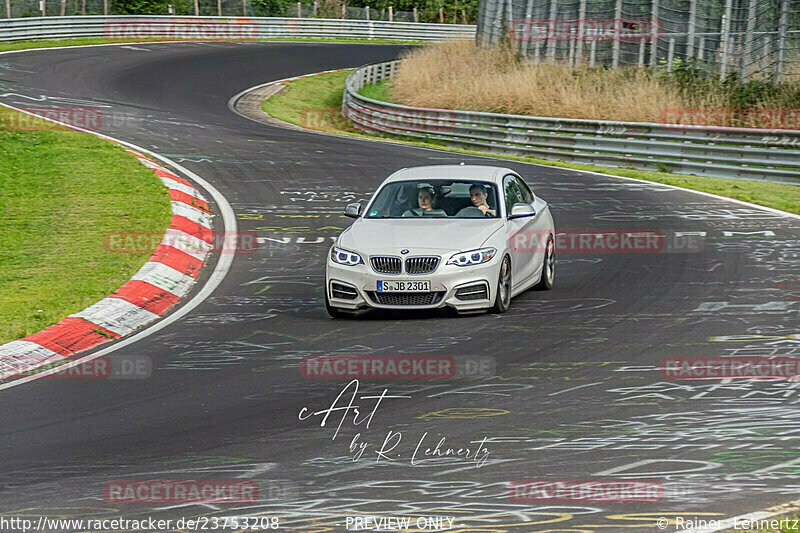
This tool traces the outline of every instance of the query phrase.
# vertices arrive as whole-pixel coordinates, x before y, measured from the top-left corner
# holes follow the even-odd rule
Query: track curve
[[[99,517],[280,515],[282,531],[344,531],[347,515],[457,515],[458,531],[591,531],[656,530],[652,517],[681,515],[720,518],[788,500],[796,488],[798,381],[668,381],[657,369],[663,357],[754,355],[800,356],[799,220],[773,212],[658,185],[507,161],[551,204],[558,230],[642,229],[706,233],[703,249],[694,253],[622,254],[560,254],[554,291],[521,294],[506,315],[455,318],[446,313],[401,315],[374,313],[357,321],[329,321],[322,305],[323,267],[330,240],[349,222],[338,214],[346,201],[365,200],[384,176],[399,167],[440,162],[487,162],[482,158],[412,147],[298,132],[256,124],[228,111],[228,98],[247,88],[273,79],[391,59],[403,48],[395,45],[244,43],[181,43],[34,51],[6,56],[0,70],[0,102],[18,106],[95,106],[103,111],[102,132],[163,154],[210,181],[232,203],[241,229],[255,231],[264,242],[255,253],[236,255],[230,272],[214,294],[180,321],[120,351],[152,357],[154,374],[145,380],[41,380],[2,392],[0,470],[5,488],[0,515]],[[495,357],[498,376],[445,382],[364,382],[360,391],[411,396],[382,404],[368,428],[346,423],[337,437],[317,419],[298,420],[299,410],[328,408],[346,382],[302,379],[298,367],[303,356],[332,354],[421,355],[481,355]],[[117,505],[104,501],[103,488],[109,480],[237,478],[259,483],[261,501],[239,505]],[[506,483],[520,479],[617,479],[657,479],[665,489],[658,502],[511,501]],[[489,454],[483,467],[460,457],[410,464],[416,444],[433,448],[442,437],[456,449],[482,442]],[[401,434],[397,460],[374,461],[389,430]],[[356,434],[371,446],[360,460],[353,462],[350,445]]]

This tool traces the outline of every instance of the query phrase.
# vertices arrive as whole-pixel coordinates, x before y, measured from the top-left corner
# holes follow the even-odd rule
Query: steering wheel
[[[468,206],[463,208],[457,213],[456,217],[473,218],[482,218],[486,216],[478,207],[472,206]]]

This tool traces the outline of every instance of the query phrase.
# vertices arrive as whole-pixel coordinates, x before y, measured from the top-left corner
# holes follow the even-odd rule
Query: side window
[[[521,203],[521,194],[515,178],[514,176],[510,175],[504,177],[503,184],[506,208],[506,214],[508,215],[511,211],[512,206],[517,203]]]
[[[506,201],[507,213],[510,213],[511,209],[514,204],[520,203],[531,204],[534,200],[533,194],[524,182],[517,177],[512,175],[509,175],[504,178],[504,186]]]
[[[528,204],[533,203],[535,198],[532,192],[525,182],[521,179],[516,179],[520,189],[521,195],[522,193],[523,202]]]

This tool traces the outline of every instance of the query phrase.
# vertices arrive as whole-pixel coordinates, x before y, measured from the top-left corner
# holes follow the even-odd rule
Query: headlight
[[[341,249],[334,246],[331,249],[331,258],[334,262],[345,265],[350,266],[354,266],[362,263],[362,259],[358,254]]]
[[[495,256],[496,252],[496,248],[486,248],[482,249],[474,250],[453,255],[446,263],[461,266],[467,266],[479,264],[487,262]]]

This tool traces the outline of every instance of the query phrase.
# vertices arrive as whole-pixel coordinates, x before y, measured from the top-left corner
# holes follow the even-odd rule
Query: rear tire
[[[510,259],[506,256],[501,264],[496,293],[495,303],[489,311],[493,313],[504,313],[510,307],[511,295],[511,268]]]
[[[326,287],[325,294],[325,304],[327,312],[329,316],[335,319],[351,318],[355,314],[354,312],[346,311],[331,305],[328,295],[327,289]]]
[[[554,242],[552,236],[548,238],[546,246],[545,256],[543,262],[540,281],[534,286],[534,289],[539,290],[548,290],[552,289],[554,280],[555,258]]]

